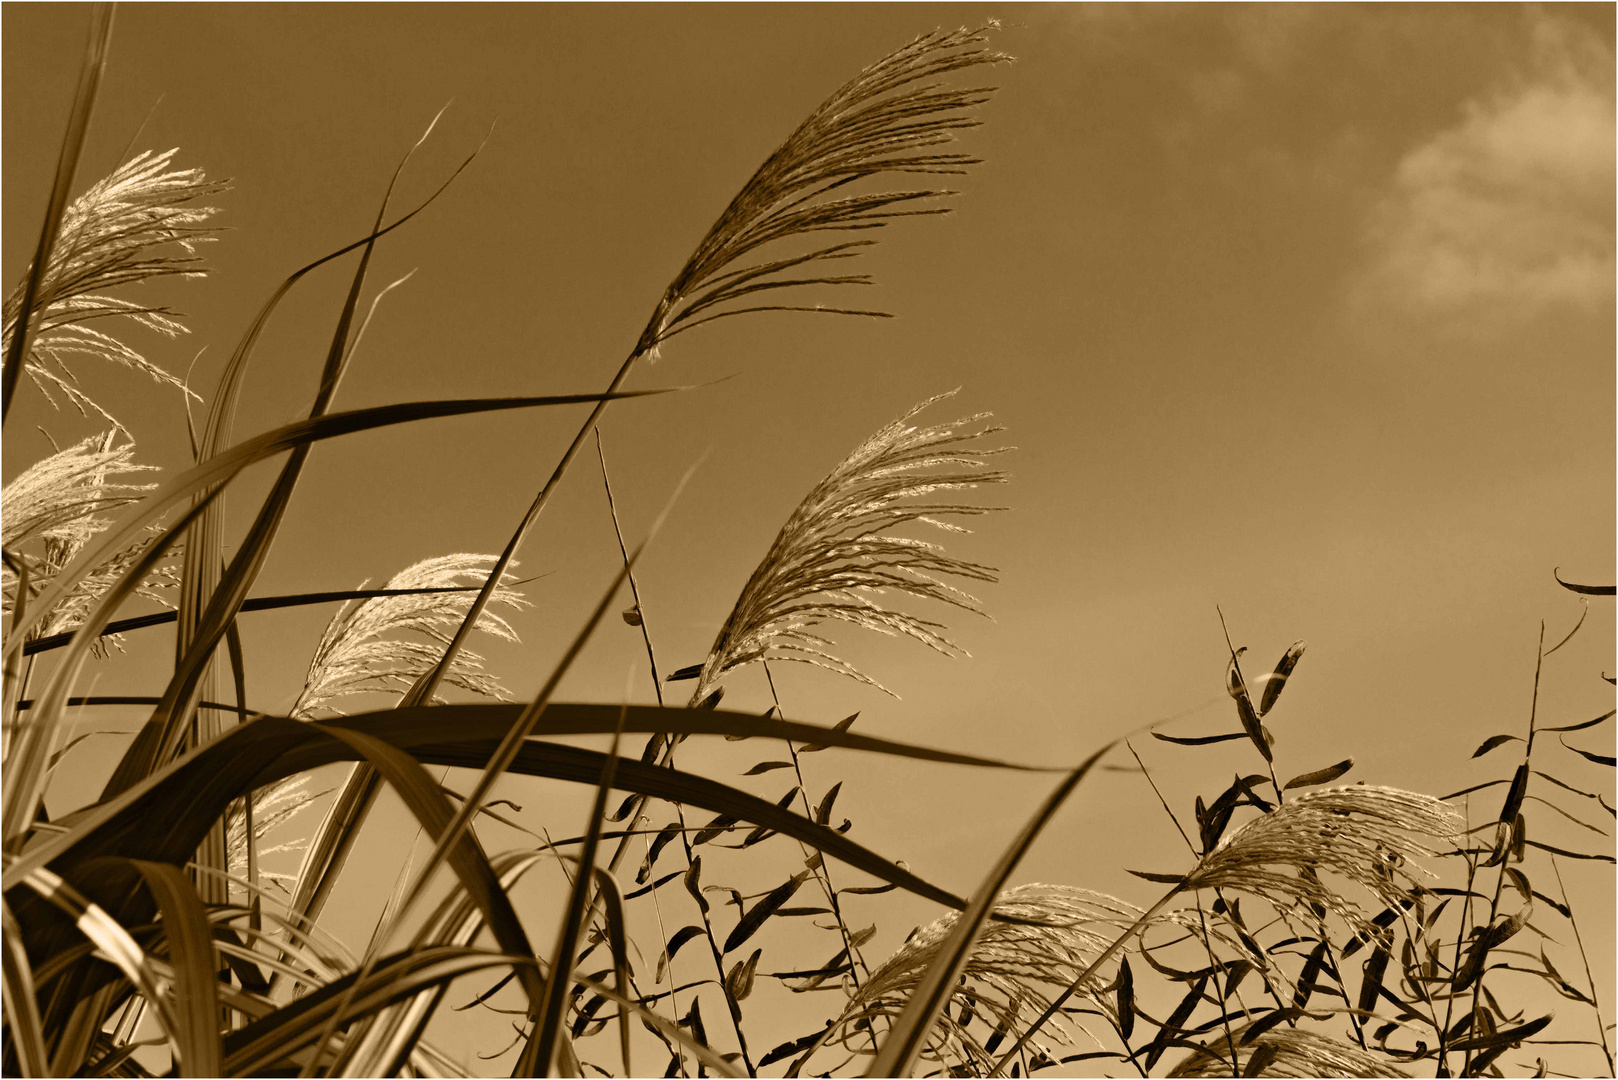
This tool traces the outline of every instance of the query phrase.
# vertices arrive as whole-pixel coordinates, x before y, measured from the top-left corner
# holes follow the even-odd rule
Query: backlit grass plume
[[[1393,1066],[1389,1058],[1327,1036],[1298,1028],[1275,1026],[1249,1040],[1245,1036],[1247,1024],[1211,1041],[1206,1050],[1193,1052],[1168,1074],[1174,1077],[1225,1077],[1234,1075],[1264,1077],[1404,1077],[1412,1075]],[[1230,1047],[1233,1038],[1240,1061],[1233,1066]]]
[[[308,790],[312,775],[306,773],[278,781],[253,794],[253,829],[255,843],[287,823],[328,791],[315,792]],[[248,869],[247,830],[247,816],[243,805],[239,800],[226,814],[226,835],[230,874],[240,875]],[[302,849],[307,840],[277,844],[269,848],[259,847],[255,853],[259,856],[278,852]],[[260,868],[258,872],[259,877],[290,883],[295,875],[272,872]]]
[[[201,169],[171,169],[175,149],[161,153],[143,152],[118,167],[67,206],[33,305],[30,323],[36,329],[24,370],[54,405],[53,387],[83,412],[86,407],[112,417],[80,388],[67,360],[82,355],[125,365],[181,389],[181,380],[105,329],[108,320],[118,316],[170,338],[187,331],[175,313],[167,308],[108,294],[109,290],[165,276],[203,276],[207,271],[195,254],[196,244],[216,238],[205,223],[217,210],[194,202],[225,190],[225,184],[208,180]],[[7,347],[17,324],[24,292],[21,282],[9,296],[4,309],[4,337]]]
[[[1227,888],[1260,895],[1274,903],[1283,915],[1295,904],[1318,904],[1335,911],[1358,927],[1365,919],[1354,901],[1321,881],[1318,873],[1325,870],[1361,885],[1385,907],[1397,905],[1417,883],[1410,871],[1419,859],[1437,854],[1425,841],[1452,838],[1464,831],[1463,815],[1434,797],[1391,788],[1353,785],[1306,793],[1245,824],[1205,856],[1184,883],[1183,888]]]
[[[137,500],[153,486],[122,482],[119,478],[157,470],[133,461],[134,443],[119,444],[117,430],[88,438],[38,462],[11,480],[0,497],[5,509],[0,538],[6,551],[28,565],[29,593],[37,592],[78,555],[88,542],[112,524],[106,513]],[[85,576],[55,607],[47,620],[33,623],[32,637],[59,633],[77,626],[96,600],[145,549],[150,536],[123,549]],[[3,609],[8,621],[16,602],[19,576],[9,564],[3,568]],[[141,595],[168,605],[160,591],[171,577],[162,569],[141,587]],[[25,550],[31,544],[38,554]]]
[[[975,944],[951,1006],[943,1010],[933,1035],[935,1052],[977,1071],[993,1066],[996,1056],[979,1042],[968,1026],[975,1017],[994,1029],[1017,1035],[1048,1005],[1052,996],[1040,988],[1072,984],[1142,913],[1139,908],[1109,895],[1067,886],[1028,884],[1005,891],[995,902],[994,913],[1002,918],[988,921]],[[887,1026],[877,1019],[898,1017],[953,930],[958,915],[952,913],[914,932],[894,955],[873,971],[852,998],[833,1038],[851,1052],[869,1048],[868,1038],[861,1033],[872,1022],[880,1032]],[[1116,963],[1107,977],[1096,974],[1086,982],[1089,1004],[1105,1013],[1116,1008],[1115,996],[1098,992],[1116,975]],[[1069,1042],[1069,1033],[1056,1017],[1046,1029],[1056,1042]]]
[[[659,345],[667,338],[714,319],[756,311],[803,311],[883,317],[880,311],[773,302],[732,305],[747,298],[775,299],[779,291],[803,286],[872,284],[868,275],[825,275],[816,264],[855,256],[876,241],[867,239],[822,244],[820,233],[873,230],[901,217],[948,213],[947,208],[928,204],[955,192],[932,187],[832,196],[850,184],[883,174],[961,174],[979,159],[936,149],[954,141],[957,132],[979,124],[970,111],[987,100],[992,88],[946,89],[936,80],[963,69],[1009,61],[1010,56],[987,49],[986,29],[929,32],[867,68],[824,101],[759,168],[718,219],[666,291],[632,354],[656,359]],[[790,239],[812,237],[810,250],[730,268],[758,249]]]
[[[807,495],[790,517],[746,585],[701,668],[693,701],[703,701],[725,676],[748,663],[774,659],[800,661],[835,671],[884,690],[878,683],[829,651],[834,643],[816,630],[827,621],[840,621],[886,634],[908,636],[950,656],[965,653],[941,634],[944,624],[889,608],[880,601],[893,594],[937,601],[974,612],[980,611],[978,599],[944,582],[946,576],[986,582],[997,581],[994,568],[946,556],[940,545],[897,535],[893,531],[917,520],[950,532],[967,531],[941,517],[982,514],[997,508],[937,500],[937,495],[1007,481],[1007,474],[985,469],[985,459],[1004,449],[978,449],[968,444],[1003,428],[978,426],[992,414],[981,413],[946,424],[922,427],[909,423],[923,409],[956,393],[952,391],[920,403],[866,440]]]
[[[312,659],[304,688],[290,714],[310,720],[319,714],[341,714],[331,703],[346,696],[370,693],[404,694],[419,677],[435,666],[486,577],[494,556],[459,553],[425,560],[403,570],[385,583],[388,590],[470,587],[468,591],[378,597],[345,604],[332,618]],[[483,670],[481,655],[462,649],[445,681],[479,695],[505,700],[509,697],[497,679]],[[518,638],[507,622],[490,610],[483,611],[476,628],[513,643]],[[513,609],[529,606],[507,577],[495,590],[492,600]],[[423,641],[400,636],[414,634]]]

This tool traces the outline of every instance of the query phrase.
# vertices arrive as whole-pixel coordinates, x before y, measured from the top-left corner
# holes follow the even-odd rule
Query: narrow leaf
[[[1280,695],[1288,679],[1306,648],[1306,642],[1299,640],[1289,647],[1270,675],[1266,678],[1258,713],[1260,717],[1268,713]]]
[[[1329,783],[1339,778],[1352,769],[1354,762],[1354,758],[1347,758],[1340,762],[1317,771],[1302,774],[1290,780],[1284,785],[1283,790],[1305,787]]]

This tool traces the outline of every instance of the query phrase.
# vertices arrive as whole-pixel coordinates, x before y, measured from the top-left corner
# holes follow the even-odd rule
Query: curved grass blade
[[[325,731],[362,755],[400,796],[428,834],[446,850],[439,866],[446,861],[482,911],[499,944],[512,956],[532,957],[533,950],[507,895],[473,833],[450,831],[454,816],[442,790],[415,758],[386,742],[361,733],[333,728]],[[544,992],[544,984],[532,966],[524,965],[517,969],[518,979],[536,1009]],[[320,1041],[323,1045],[338,1025],[351,1019],[346,1003],[333,1012]],[[382,927],[376,938],[377,945],[385,944],[389,927]],[[361,979],[365,978],[374,960],[374,955],[361,970]],[[418,877],[418,887],[431,876],[431,868]]]
[[[1002,887],[1046,824],[1095,763],[1115,745],[1115,740],[1097,751],[1063,780],[998,860],[956,922],[949,938],[941,945],[938,957],[917,986],[903,1012],[896,1018],[865,1076],[873,1077],[908,1077],[925,1046],[940,1012],[955,993],[957,979],[971,953],[973,945]]]
[[[307,443],[293,449],[248,531],[222,575],[213,571],[223,561],[222,506],[213,505],[188,535],[182,579],[176,666],[166,691],[149,724],[157,726],[156,744],[147,760],[134,763],[146,772],[175,753],[179,739],[189,736],[194,744],[218,731],[216,714],[204,713],[206,723],[192,724],[197,686],[209,676],[211,658],[258,575],[285,514],[311,448]],[[331,341],[309,419],[325,415],[354,349],[349,346],[349,336],[370,261],[396,184],[408,160],[436,126],[437,117],[399,164],[388,184],[369,239],[365,243]],[[205,428],[203,452],[211,456],[223,449],[232,423],[236,398],[251,347],[235,356],[225,375],[228,384],[217,397]],[[382,298],[405,279],[400,279],[377,294],[354,342],[356,347]]]
[[[27,1077],[43,1077],[49,1075],[49,1062],[31,967],[24,948],[20,929],[11,913],[10,904],[3,906],[3,939],[4,1013],[8,1027],[8,1044],[16,1051],[23,1075]]]
[[[321,604],[388,597],[474,591],[480,586],[447,586],[406,589],[365,589],[312,592],[249,598],[240,605],[240,612],[251,612]],[[178,616],[176,611],[169,610],[108,622],[99,636],[113,635],[175,622]],[[73,631],[31,639],[25,643],[22,650],[24,656],[64,647],[72,639]],[[128,703],[155,704],[162,699],[154,697]]]
[[[60,861],[65,867],[103,854],[129,854],[183,864],[209,821],[242,793],[308,768],[361,756],[353,747],[332,742],[323,730],[334,723],[308,723],[279,718],[260,718],[228,730],[209,745],[105,803],[65,819],[69,832],[47,837],[4,870],[3,886],[8,892],[33,868]],[[616,780],[622,788],[723,813],[790,835],[881,880],[958,910],[966,902],[827,828],[769,802],[707,778],[622,759]],[[512,772],[595,784],[605,761],[599,752],[534,741],[523,746],[513,761]],[[490,759],[490,740],[473,743],[433,742],[431,732],[399,739],[399,746],[423,763],[480,768]],[[190,809],[159,834],[150,828],[151,815],[180,804]],[[367,728],[378,742],[392,742],[385,728],[374,723]],[[852,733],[821,734],[822,740],[857,739]],[[447,724],[437,737],[452,733],[456,724]],[[325,751],[312,752],[309,743],[325,744]]]
[[[1340,762],[1319,770],[1299,775],[1290,780],[1283,786],[1283,790],[1312,786],[1329,783],[1339,778],[1352,769],[1354,762],[1353,758],[1347,758]]]
[[[222,1075],[219,1036],[219,1009],[212,928],[197,892],[184,872],[173,865],[142,860],[130,860],[158,903],[175,979],[175,1000],[181,1009],[178,1020],[179,1075],[189,1077],[214,1077]]]
[[[580,857],[580,867],[571,889],[564,919],[551,958],[550,970],[555,973],[571,970],[584,924],[590,891],[595,882],[596,858],[607,801],[619,760],[619,751],[625,709],[621,709],[611,748],[601,772],[588,822],[585,842]],[[518,1070],[528,1076],[537,1068],[541,1075],[550,1076],[555,1064],[560,1031],[565,1021],[565,1009],[570,982],[554,975],[547,983],[536,1029],[525,1045]],[[628,1040],[625,1028],[623,1050],[627,1062]]]
[[[531,957],[508,956],[466,946],[436,946],[393,954],[378,963],[362,981],[355,972],[307,994],[224,1038],[224,1076],[256,1076],[298,1061],[295,1055],[307,1057],[323,1026],[335,1016],[344,998],[350,999],[345,1015],[351,1022],[372,1015],[401,1000],[465,975],[495,967],[513,967],[533,972],[538,963]]]
[[[669,393],[671,389],[616,392],[610,395],[584,394],[407,402],[328,414],[318,419],[292,423],[249,439],[169,480],[137,507],[137,513],[107,534],[101,545],[77,561],[78,570],[65,570],[33,604],[46,610],[82,576],[83,569],[97,565],[190,495],[230,481],[249,465],[300,445],[383,427],[424,420],[517,409],[591,403]],[[21,635],[14,635],[6,647],[7,654],[21,650]]]
[[[83,148],[101,78],[105,68],[113,19],[114,4],[97,2],[91,9],[89,38],[62,145],[33,262],[26,277],[20,304],[0,375],[0,423],[9,413],[9,409],[37,329],[32,319],[33,311],[69,197],[78,160]]]
[[[123,975],[153,1011],[159,1027],[171,1046],[179,1046],[178,1027],[167,998],[158,990],[158,980],[142,950],[125,929],[101,907],[85,898],[78,890],[48,869],[39,868],[29,872],[23,881],[29,888],[72,919],[77,928]]]
[[[1612,596],[1618,593],[1618,586],[1608,585],[1604,586],[1594,585],[1585,585],[1568,582],[1559,577],[1559,568],[1555,568],[1552,575],[1560,586],[1573,592],[1585,595]]]
[[[1261,700],[1257,711],[1259,717],[1265,716],[1275,703],[1306,648],[1306,641],[1298,640],[1289,647],[1270,675],[1265,678]]]
[[[1210,736],[1192,737],[1179,737],[1166,735],[1153,730],[1153,737],[1162,741],[1183,745],[1207,745],[1227,741],[1238,740],[1250,737],[1245,731]]]

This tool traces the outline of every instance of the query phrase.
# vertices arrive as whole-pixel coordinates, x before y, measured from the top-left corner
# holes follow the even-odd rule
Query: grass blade
[[[564,918],[552,955],[550,969],[554,974],[547,984],[539,1024],[524,1050],[518,1071],[525,1075],[550,1075],[554,1065],[559,1033],[564,1022],[569,981],[559,977],[559,973],[571,970],[584,923],[591,888],[595,883],[595,862],[608,796],[613,784],[626,709],[621,709],[611,748],[602,769],[587,827],[586,838]],[[628,1060],[627,1030],[623,1040],[623,1052]]]
[[[23,1076],[42,1077],[49,1075],[49,1063],[31,968],[24,948],[20,930],[7,903],[3,909],[3,931],[4,1012],[8,1027],[10,1045],[16,1049]]]
[[[218,962],[208,916],[188,876],[176,866],[142,860],[131,860],[156,900],[162,916],[170,963],[174,971],[175,1002],[180,1006],[177,1035],[180,1075],[190,1077],[214,1077],[222,1075],[219,1036],[219,1007],[215,969]]]

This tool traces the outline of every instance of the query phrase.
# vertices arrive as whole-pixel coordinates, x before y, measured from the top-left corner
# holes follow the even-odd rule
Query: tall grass
[[[160,482],[136,458],[127,430],[78,388],[66,360],[110,361],[192,391],[112,332],[118,321],[171,335],[184,329],[168,309],[129,301],[120,291],[137,281],[202,273],[194,252],[222,187],[164,154],[140,153],[72,198],[75,170],[108,43],[110,12],[100,8],[36,256],[5,307],[6,396],[29,384],[107,419],[110,430],[43,458],[5,487],[4,1069],[20,1075],[470,1075],[482,1068],[434,1045],[454,1009],[505,1009],[519,1074],[1170,1075],[1549,1075],[1541,1040],[1552,1019],[1506,970],[1574,1003],[1556,1022],[1553,1061],[1598,1048],[1612,1072],[1608,1025],[1557,860],[1613,857],[1544,844],[1527,829],[1547,808],[1606,838],[1613,806],[1565,778],[1567,761],[1614,762],[1578,740],[1614,716],[1549,726],[1532,710],[1522,732],[1491,736],[1474,757],[1522,744],[1511,773],[1442,797],[1349,781],[1352,758],[1280,781],[1270,718],[1304,653],[1296,642],[1266,676],[1249,680],[1234,645],[1225,679],[1236,722],[1215,733],[1151,730],[1166,754],[1237,740],[1254,755],[1255,771],[1198,791],[1162,792],[1129,735],[1122,740],[1175,826],[1190,812],[1182,865],[1131,871],[1154,885],[1145,904],[1067,884],[1015,883],[1018,863],[1115,741],[1070,767],[1032,768],[972,752],[898,743],[853,728],[786,720],[781,700],[765,716],[719,708],[726,680],[755,664],[775,694],[771,663],[804,662],[881,690],[880,680],[842,658],[847,639],[870,630],[958,656],[945,618],[980,612],[995,569],[948,554],[936,536],[989,511],[973,490],[1010,479],[989,464],[987,412],[939,423],[927,398],[857,446],[802,498],[750,576],[706,657],[666,677],[695,684],[686,707],[666,706],[634,548],[618,532],[620,570],[527,702],[515,702],[467,641],[478,633],[515,642],[516,554],[606,407],[671,338],[718,318],[757,312],[884,313],[793,302],[802,288],[870,283],[825,269],[869,247],[868,231],[943,211],[949,191],[905,178],[967,172],[976,160],[954,148],[992,92],[955,83],[1005,60],[982,30],[928,33],[871,65],[826,99],[749,178],[659,297],[632,351],[600,393],[421,402],[334,412],[334,398],[370,316],[359,317],[374,247],[427,206],[392,211],[390,181],[370,232],[291,274],[240,338],[192,441],[196,465]],[[251,597],[314,441],[432,417],[583,402],[593,410],[497,554],[428,557],[373,589]],[[970,897],[957,896],[852,839],[836,808],[841,782],[811,791],[803,759],[828,748],[1021,772],[1051,791]],[[314,268],[350,254],[356,262],[307,419],[240,441],[231,432],[244,371],[281,298]],[[324,906],[353,849],[397,842],[366,822],[382,790],[398,796],[429,846],[402,874],[362,949],[337,941]],[[275,716],[251,699],[237,618],[263,608],[337,603],[290,709]],[[651,663],[657,706],[557,701],[555,690],[626,584]],[[92,803],[54,816],[45,809],[55,767],[73,750],[68,709],[134,703],[151,710]],[[489,853],[476,825],[517,813],[492,790],[508,774],[594,790],[586,820],[546,823],[527,848]],[[174,621],[179,644],[157,695],[78,694],[108,644]],[[867,957],[876,928],[849,923],[847,897],[904,890],[942,909],[885,960]],[[775,799],[679,767],[684,740],[754,739],[753,775],[786,789]],[[281,471],[228,560],[219,495],[247,465],[284,454]],[[519,883],[557,868],[568,884],[554,904],[515,906]],[[749,1003],[765,981],[792,992],[795,1029]],[[1454,800],[1499,788],[1501,807],[1479,821]],[[315,769],[349,764],[337,791],[314,790]],[[754,894],[724,884],[740,871],[775,883]],[[607,753],[553,740],[610,734]],[[808,918],[825,936],[781,933],[787,920]],[[296,874],[265,868],[272,854],[298,857]],[[1553,964],[1571,939],[1583,971]],[[1611,587],[1563,584],[1602,603]],[[343,712],[381,693],[394,707]],[[128,614],[142,600],[178,610]]]

